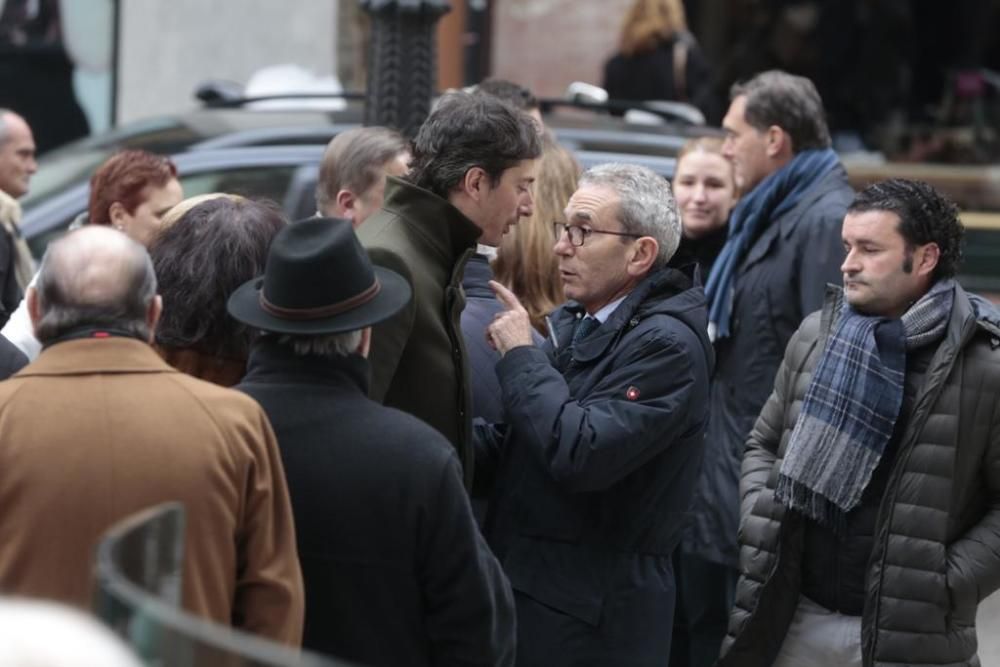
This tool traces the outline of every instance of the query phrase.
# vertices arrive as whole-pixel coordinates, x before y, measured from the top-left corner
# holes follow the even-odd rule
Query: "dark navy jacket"
[[[529,624],[518,621],[518,664],[663,664],[668,654],[674,591],[670,557],[693,492],[707,417],[712,350],[706,334],[707,319],[703,290],[681,271],[663,268],[640,283],[598,329],[573,349],[569,341],[583,307],[573,301],[557,310],[552,317],[559,348],[526,346],[510,350],[497,365],[508,422],[502,426],[477,426],[477,484],[494,483],[485,533],[514,587],[520,617],[526,599],[546,605],[579,626],[578,636],[544,659],[532,654],[532,646],[557,644],[567,633],[535,619]]]
[[[790,211],[770,223],[752,243],[737,271],[734,286],[731,336],[716,341],[717,362],[711,390],[711,416],[706,437],[705,456],[692,510],[692,520],[686,528],[681,548],[686,552],[715,563],[737,568],[737,534],[739,515],[738,478],[745,445],[751,429],[771,391],[789,339],[807,315],[821,307],[827,283],[840,283],[840,267],[844,256],[841,235],[842,220],[853,195],[843,168],[838,167],[807,191]]]
[[[502,311],[503,307],[497,299],[488,284],[494,277],[487,257],[480,254],[472,255],[466,265],[462,285],[465,292],[466,304],[461,316],[461,327],[467,352],[470,372],[470,384],[472,392],[473,417],[492,423],[503,421],[503,409],[500,387],[494,367],[500,358],[499,353],[489,345],[486,339],[486,329],[492,322],[496,314]],[[536,344],[541,344],[542,338],[533,332]]]

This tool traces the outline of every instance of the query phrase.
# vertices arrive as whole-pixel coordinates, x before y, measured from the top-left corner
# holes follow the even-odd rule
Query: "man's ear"
[[[37,290],[34,286],[28,286],[25,297],[29,318],[31,322],[33,331],[37,336],[38,326],[42,317]]]
[[[486,172],[480,167],[471,167],[465,174],[461,182],[461,188],[465,194],[477,202],[481,201],[488,189],[489,183],[489,178]]]
[[[917,248],[919,255],[915,264],[915,269],[918,275],[923,276],[930,276],[936,268],[940,259],[940,248],[936,243],[931,242]]]
[[[341,217],[352,218],[357,199],[353,192],[347,189],[342,189],[337,192],[335,201],[337,209],[337,217]]]
[[[765,131],[766,147],[767,156],[773,158],[790,156],[793,154],[791,138],[783,129],[776,125],[772,125]]]
[[[149,338],[148,342],[152,345],[155,341],[155,333],[158,322],[162,313],[162,298],[158,293],[151,301],[146,314],[146,321],[149,331]]]
[[[369,356],[371,341],[371,327],[368,327],[362,330],[362,337],[357,349],[356,350],[357,354],[365,358]]]
[[[647,236],[643,236],[636,240],[632,245],[627,267],[627,271],[630,276],[637,277],[642,277],[650,271],[658,256],[659,252],[658,242],[654,238]]]

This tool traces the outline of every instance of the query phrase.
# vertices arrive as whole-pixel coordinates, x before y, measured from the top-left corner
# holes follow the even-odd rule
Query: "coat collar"
[[[267,384],[286,383],[324,385],[339,387],[367,396],[369,385],[370,371],[368,361],[359,355],[333,358],[297,355],[287,346],[276,342],[273,336],[261,336],[252,346],[247,366],[247,373],[240,384]]]
[[[100,373],[179,373],[158,356],[150,345],[136,339],[123,337],[73,339],[57,343],[43,349],[38,358],[15,375],[15,377],[77,375]]]
[[[389,176],[386,183],[383,209],[397,215],[405,221],[408,228],[428,246],[450,263],[458,261],[473,247],[482,232],[474,223],[448,201],[429,191],[397,178]]]
[[[664,268],[652,272],[636,286],[598,329],[575,347],[573,357],[576,361],[589,362],[603,355],[608,347],[626,331],[636,327],[645,318],[656,313],[666,313],[676,318],[685,320],[693,329],[702,332],[707,331],[707,311],[703,291],[690,274],[674,268]],[[557,311],[554,323],[557,337],[561,344],[568,346],[576,322],[586,314],[583,305],[571,300]],[[706,333],[702,344],[708,349],[710,345]],[[690,264],[687,271],[694,272],[697,268]]]
[[[789,238],[800,222],[805,216],[806,212],[813,208],[820,199],[832,191],[844,186],[847,181],[846,173],[841,165],[837,167],[806,192],[793,208],[767,226],[756,240],[752,241],[750,249],[746,257],[741,264],[741,271],[745,272],[748,268],[770,253],[771,247],[779,236],[784,239]]]

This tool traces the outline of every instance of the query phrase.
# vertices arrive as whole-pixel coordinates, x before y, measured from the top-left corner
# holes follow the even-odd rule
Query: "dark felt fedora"
[[[332,218],[312,218],[290,224],[276,235],[270,247],[264,274],[240,286],[228,300],[228,311],[236,319],[251,326],[268,332],[309,335],[343,333],[365,328],[388,318],[403,308],[411,298],[411,288],[404,278],[390,270],[373,266],[349,222]]]

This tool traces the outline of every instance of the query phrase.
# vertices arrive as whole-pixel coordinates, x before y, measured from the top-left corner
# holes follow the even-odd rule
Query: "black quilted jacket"
[[[996,311],[958,287],[946,335],[932,358],[902,440],[878,514],[873,555],[867,571],[867,591],[862,620],[862,652],[865,667],[898,667],[902,665],[979,666],[975,624],[977,603],[1000,586],[1000,329]],[[790,341],[772,393],[751,433],[741,471],[740,579],[719,666],[766,667],[773,662],[792,618],[799,595],[803,520],[775,501],[773,491],[787,443],[841,298],[840,290],[831,289],[823,310],[808,317]]]

